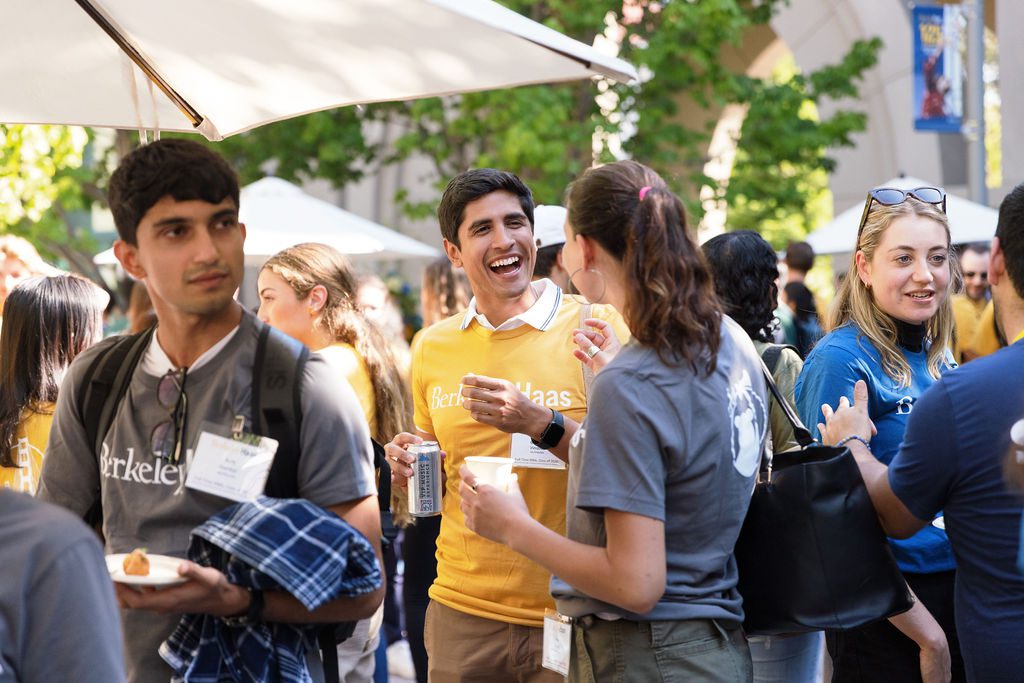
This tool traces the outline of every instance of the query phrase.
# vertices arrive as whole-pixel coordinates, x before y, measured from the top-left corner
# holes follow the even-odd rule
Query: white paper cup
[[[468,456],[464,459],[469,469],[475,476],[478,484],[486,484],[507,492],[509,483],[513,480],[512,466],[513,468],[513,458],[485,456]]]

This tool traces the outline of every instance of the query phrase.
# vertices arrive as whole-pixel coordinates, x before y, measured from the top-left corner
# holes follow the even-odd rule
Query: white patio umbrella
[[[999,212],[989,207],[952,194],[947,194],[947,214],[950,225],[952,241],[956,244],[991,240],[994,235]],[[841,213],[831,221],[815,230],[808,236],[807,241],[817,254],[835,254],[852,252],[857,238],[857,233],[864,206],[862,202]],[[936,184],[918,178],[905,176],[892,179],[878,186],[911,189],[919,187],[940,187]]]
[[[270,256],[292,245],[304,242],[323,242],[354,258],[369,258],[382,260],[416,258],[432,258],[440,255],[440,250],[344,210],[328,202],[312,197],[293,184],[279,178],[267,177],[242,188],[240,199],[240,219],[246,225],[247,233],[244,248],[247,265],[259,266]],[[94,257],[94,262],[100,265],[118,263],[111,248]]]
[[[489,0],[177,0],[173,2],[134,0],[10,0],[4,1],[4,39],[0,44],[0,123],[42,123],[173,131],[198,131],[213,141],[270,122],[343,105],[410,99],[531,84],[572,80],[601,75],[623,82],[638,77],[631,65],[528,19]]]

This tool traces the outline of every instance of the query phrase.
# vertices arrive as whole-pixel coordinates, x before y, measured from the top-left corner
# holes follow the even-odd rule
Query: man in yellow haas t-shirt
[[[454,267],[465,270],[474,295],[466,313],[435,324],[425,332],[413,352],[412,379],[417,434],[399,434],[386,448],[396,485],[405,486],[413,459],[404,448],[421,440],[436,440],[446,455],[442,524],[437,543],[437,577],[431,589],[424,634],[431,683],[445,683],[469,680],[562,681],[564,677],[541,667],[543,611],[553,607],[547,571],[526,558],[469,531],[459,508],[459,469],[468,455],[513,456],[520,487],[533,517],[564,535],[568,445],[586,411],[586,386],[581,365],[573,357],[573,333],[587,312],[549,280],[531,281],[536,254],[532,194],[516,175],[492,169],[477,169],[460,174],[449,183],[437,210],[446,252]],[[623,321],[612,309],[595,304],[588,315],[609,321],[621,340],[629,336]]]

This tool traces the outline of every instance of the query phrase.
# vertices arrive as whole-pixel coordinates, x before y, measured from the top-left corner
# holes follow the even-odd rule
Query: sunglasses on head
[[[880,187],[869,190],[858,230],[858,246],[860,237],[870,212],[873,201],[885,206],[894,206],[902,203],[911,197],[925,203],[939,206],[944,214],[946,211],[946,194],[943,189],[934,187],[921,187],[905,190],[894,188]]]

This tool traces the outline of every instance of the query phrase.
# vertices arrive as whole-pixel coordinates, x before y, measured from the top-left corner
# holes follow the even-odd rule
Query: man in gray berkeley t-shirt
[[[253,431],[250,398],[257,339],[262,324],[232,298],[242,279],[245,228],[238,220],[239,189],[236,174],[220,156],[194,141],[162,140],[138,149],[126,157],[110,180],[109,200],[119,235],[114,251],[127,273],[146,283],[158,320],[156,332],[136,369],[97,455],[88,439],[75,398],[87,368],[109,341],[85,352],[72,364],[60,394],[37,495],[82,516],[100,499],[107,553],[120,553],[144,546],[151,553],[185,557],[191,530],[234,501],[184,486],[200,432],[232,428],[236,416],[244,419],[246,431]],[[379,518],[368,429],[354,393],[319,360],[310,359],[301,378],[302,413],[298,483],[299,496],[336,513],[371,540],[379,556]],[[371,616],[380,602],[384,589],[355,599],[340,598],[310,612],[286,592],[266,592],[261,614],[253,615],[252,595],[215,569],[183,562],[184,584],[145,593],[114,585],[123,613],[128,680],[138,682],[169,680],[171,671],[156,651],[183,613],[257,617],[265,621],[299,623],[350,621]],[[161,454],[154,430],[184,409],[184,426],[173,445]],[[158,386],[170,371],[187,398],[178,401],[159,395]]]

